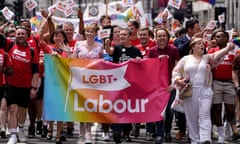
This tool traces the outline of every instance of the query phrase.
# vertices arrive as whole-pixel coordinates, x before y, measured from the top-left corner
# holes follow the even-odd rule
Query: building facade
[[[173,12],[175,17],[181,17],[184,13],[188,12],[185,10],[188,9],[188,3],[191,2],[192,4],[192,11],[193,15],[200,19],[200,23],[206,23],[210,20],[212,19],[216,19],[217,20],[218,15],[224,13],[225,15],[225,28],[228,29],[235,28],[239,30],[240,28],[240,13],[239,6],[240,0],[216,0],[216,5],[212,6],[206,3],[204,5],[203,3],[199,4],[200,1],[196,0],[182,0],[182,7],[181,5],[182,10],[171,9],[171,12]],[[145,12],[151,17],[153,18],[158,14],[160,10],[163,10],[166,6],[167,8],[168,0],[135,0],[138,1],[142,1]],[[96,5],[99,3],[105,3],[106,1],[111,2],[116,1],[120,1],[118,0],[73,0],[83,9],[90,5]],[[50,6],[54,4],[58,0],[37,0],[38,4],[38,8],[35,10],[38,11],[41,9],[46,9]],[[24,13],[22,17],[30,17],[35,14],[33,13],[35,12],[29,12],[25,9],[24,8]],[[4,1],[9,5],[11,5],[13,1],[18,1],[18,0],[14,0],[12,1]],[[77,13],[76,9],[73,14],[72,17],[76,17]],[[59,14],[61,17],[61,14],[57,12],[57,16]],[[21,1],[23,2],[23,0],[19,0]]]

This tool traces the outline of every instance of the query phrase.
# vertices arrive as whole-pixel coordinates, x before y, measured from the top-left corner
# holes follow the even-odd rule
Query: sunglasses
[[[28,19],[20,19],[20,23],[25,22],[30,22],[30,20]]]

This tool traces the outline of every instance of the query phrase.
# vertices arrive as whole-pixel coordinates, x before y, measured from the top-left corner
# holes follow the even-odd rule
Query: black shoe
[[[56,141],[56,144],[62,144],[62,141]]]
[[[113,136],[113,138],[116,144],[117,144],[121,143],[121,135],[118,133],[114,133]]]
[[[172,140],[171,134],[170,133],[166,133],[165,140],[167,142],[171,142]]]
[[[62,144],[61,138],[59,139],[60,138],[56,138],[56,144]]]
[[[53,132],[49,130],[48,131],[46,137],[47,140],[51,140],[53,136],[52,134]]]
[[[73,134],[74,128],[70,127],[67,127],[67,136],[68,138],[72,138],[73,136]]]
[[[60,136],[61,141],[66,141],[66,134],[67,136],[66,131],[61,131],[61,138]]]
[[[42,129],[41,137],[44,138],[46,138],[48,132],[47,127],[48,126],[43,126]]]
[[[211,142],[210,141],[207,141],[203,142],[203,144],[211,144]]]
[[[239,139],[240,138],[240,134],[238,133],[234,133],[232,136],[232,140],[235,141]]]
[[[135,138],[139,137],[140,131],[140,124],[136,124],[135,127],[134,133],[134,137],[137,137]]]
[[[33,126],[29,126],[28,133],[28,138],[32,138],[35,137],[35,127]]]
[[[42,121],[38,121],[37,124],[36,129],[36,133],[37,135],[41,135],[42,133]]]
[[[1,138],[6,138],[6,132],[5,131],[2,131],[0,132]]]

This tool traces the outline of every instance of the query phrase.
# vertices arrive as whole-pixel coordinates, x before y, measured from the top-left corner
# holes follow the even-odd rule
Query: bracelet
[[[37,90],[37,87],[32,87],[32,89]]]

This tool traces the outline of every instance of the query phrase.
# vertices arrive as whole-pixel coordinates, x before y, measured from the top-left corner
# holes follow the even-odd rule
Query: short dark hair
[[[152,32],[148,27],[144,27],[140,29],[139,32],[142,31],[148,31],[148,33],[149,37],[152,33]]]
[[[140,27],[140,25],[138,21],[134,20],[129,20],[130,23],[137,29],[141,28]]]
[[[160,30],[162,30],[166,32],[168,39],[169,41],[170,37],[170,34],[168,30],[162,27],[161,28],[157,28],[155,33],[157,36],[157,32]]]
[[[193,29],[195,24],[198,24],[200,22],[196,19],[193,19],[189,20],[186,22],[185,28],[187,31],[189,27],[190,28]]]
[[[65,33],[62,29],[57,29],[51,33],[50,38],[50,42],[51,44],[55,44],[54,40],[54,36],[60,33],[63,35],[64,39],[64,44],[67,44],[68,42],[67,37]]]
[[[219,34],[219,32],[224,34],[226,38],[227,41],[229,41],[229,33],[223,30],[218,30],[217,32],[216,30],[215,37],[218,32]]]
[[[111,20],[111,17],[110,16],[102,15],[100,18],[100,22],[101,24],[106,17],[108,19]]]

